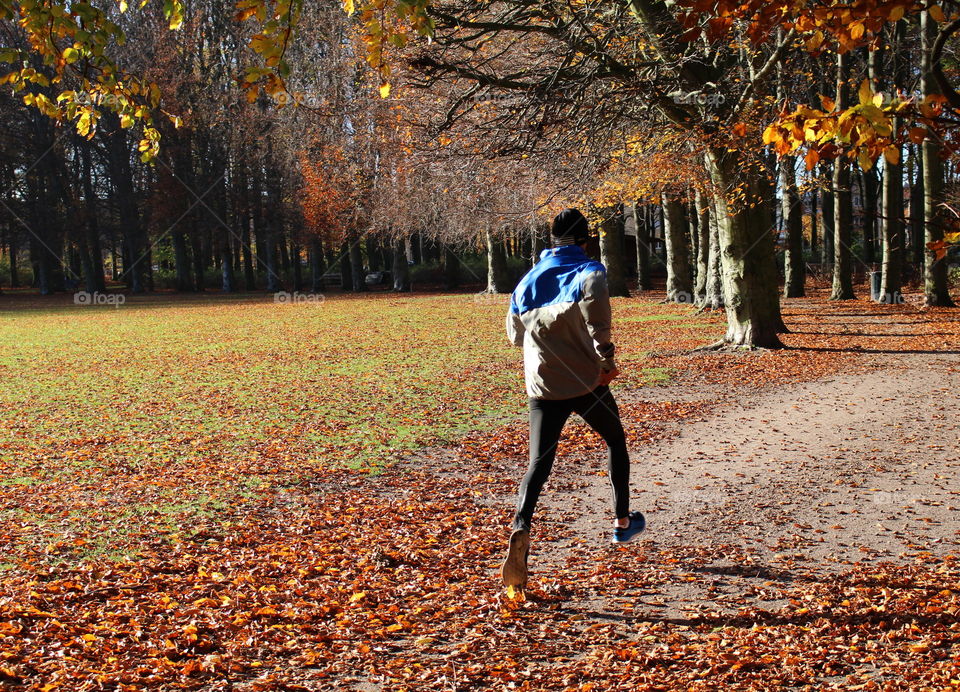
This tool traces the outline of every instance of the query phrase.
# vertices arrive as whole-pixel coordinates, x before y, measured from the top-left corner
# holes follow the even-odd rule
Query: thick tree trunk
[[[629,292],[626,280],[624,249],[624,221],[622,212],[618,210],[607,210],[600,229],[600,244],[601,262],[606,268],[608,289],[610,297],[629,297]]]
[[[666,298],[667,302],[686,303],[693,303],[693,289],[684,215],[684,205],[675,198],[664,194],[662,198],[664,225],[664,237],[666,249],[667,278],[666,285]]]
[[[946,211],[942,205],[944,201],[944,176],[941,145],[938,134],[929,125],[923,146],[924,210],[925,244],[942,241],[947,224]],[[934,251],[927,249],[924,266],[924,293],[926,306],[954,306],[948,288],[948,266],[945,258],[938,259]],[[940,89],[932,75],[931,49],[938,30],[936,21],[926,12],[922,12],[921,19],[922,51],[921,90],[924,96],[940,94]]]
[[[803,225],[801,200],[796,185],[796,159],[792,156],[782,156],[780,163],[780,183],[782,192],[781,205],[781,213],[786,233],[786,240],[784,262],[784,298],[802,297],[805,293],[805,264],[803,258]]]
[[[879,301],[885,303],[897,303],[901,302],[903,242],[903,214],[901,166],[884,161],[882,201],[882,262],[881,285]]]
[[[392,270],[393,290],[399,292],[407,292],[411,290],[408,261],[406,248],[407,240],[402,236],[394,239],[393,263]]]
[[[502,243],[494,235],[491,229],[487,228],[485,232],[485,240],[487,252],[487,293],[508,293],[513,289],[509,285],[505,251]]]
[[[695,303],[699,308],[707,304],[707,285],[709,273],[709,258],[711,237],[710,200],[698,189],[695,193],[695,207],[698,219],[697,227],[696,278],[694,288]]]
[[[778,334],[785,331],[780,309],[775,250],[768,204],[761,201],[768,199],[771,192],[757,161],[744,160],[746,153],[728,151],[727,147],[713,147],[707,151],[709,172],[714,186],[722,195],[720,205],[726,205],[726,213],[718,216],[723,288],[728,324],[724,342],[728,346],[779,348],[783,346]],[[747,203],[725,199],[739,190],[747,195]]]

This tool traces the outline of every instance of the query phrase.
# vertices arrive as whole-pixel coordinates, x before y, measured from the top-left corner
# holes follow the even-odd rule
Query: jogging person
[[[564,209],[554,220],[551,231],[554,247],[543,251],[537,263],[521,280],[512,295],[506,319],[507,335],[514,345],[523,348],[526,391],[529,397],[530,462],[521,483],[508,551],[500,572],[506,586],[522,587],[526,585],[531,522],[537,500],[553,466],[556,448],[563,428],[571,413],[578,413],[604,440],[608,448],[608,467],[615,513],[614,543],[628,543],[646,528],[642,513],[629,511],[629,458],[623,426],[609,384],[619,373],[614,358],[615,347],[611,340],[611,313],[605,267],[584,254],[589,232],[586,218],[576,209]]]

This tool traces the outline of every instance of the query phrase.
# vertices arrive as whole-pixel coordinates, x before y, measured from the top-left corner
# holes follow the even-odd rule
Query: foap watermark
[[[879,490],[871,493],[869,497],[873,504],[886,507],[898,507],[900,508],[923,502],[924,498],[917,494],[904,491],[885,491]]]
[[[111,306],[118,308],[126,303],[126,295],[118,293],[108,293],[79,291],[73,294],[73,301],[75,305],[86,306]]]
[[[668,302],[683,304],[689,304],[691,305],[695,303],[695,297],[690,293],[682,291],[673,291],[668,294],[667,298]]]
[[[702,489],[677,490],[671,493],[671,500],[673,505],[677,507],[705,506],[712,505],[722,505],[727,501],[728,497],[725,493],[717,489]]]
[[[522,96],[513,94],[488,94],[484,95],[474,95],[464,99],[464,103],[476,105],[488,103],[492,103],[500,105],[522,105],[526,99]]]
[[[480,291],[480,292],[472,294],[472,301],[477,304],[500,304],[505,302],[509,298],[509,294],[488,292],[489,291]]]
[[[324,304],[326,295],[317,293],[303,293],[298,291],[292,292],[280,291],[273,294],[274,302],[278,304]]]
[[[684,92],[679,91],[668,94],[677,105],[694,105],[708,107],[717,107],[725,103],[726,99],[723,94],[715,92],[711,93],[697,92]]]

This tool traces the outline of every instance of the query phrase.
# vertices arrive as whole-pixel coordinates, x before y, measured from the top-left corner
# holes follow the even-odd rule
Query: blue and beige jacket
[[[508,338],[517,346],[523,348],[526,391],[529,397],[554,400],[571,398],[588,393],[599,385],[601,370],[614,370],[614,345],[611,341],[611,312],[605,267],[599,262],[590,259],[578,245],[568,245],[544,250],[535,266],[522,278],[512,295],[506,322]]]

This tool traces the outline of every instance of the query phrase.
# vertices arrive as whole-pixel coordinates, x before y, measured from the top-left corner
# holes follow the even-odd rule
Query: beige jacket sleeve
[[[596,271],[585,275],[583,282],[583,294],[579,305],[587,327],[588,332],[593,341],[596,352],[600,359],[600,365],[603,370],[608,371],[616,369],[616,364],[614,360],[615,347],[611,339],[611,325],[612,317],[606,276],[605,272]]]
[[[508,338],[515,347],[522,347],[524,343],[524,339],[525,329],[520,316],[512,311],[512,306],[508,306],[506,317],[506,330]]]

